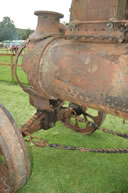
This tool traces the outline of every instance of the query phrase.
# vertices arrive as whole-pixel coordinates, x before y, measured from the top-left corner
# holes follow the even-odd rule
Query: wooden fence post
[[[11,54],[11,79],[13,83],[14,81],[14,67],[13,58],[13,54]]]

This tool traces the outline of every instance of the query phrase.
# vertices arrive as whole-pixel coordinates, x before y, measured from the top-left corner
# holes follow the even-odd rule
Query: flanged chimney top
[[[40,11],[35,11],[34,13],[37,17],[38,15],[38,21],[37,25],[36,30],[33,34],[30,35],[30,39],[34,39],[39,38],[39,37],[44,35],[45,36],[49,35],[50,34],[58,34],[60,33],[59,26],[59,22],[60,18],[63,18],[64,16],[63,14],[55,12],[49,11],[44,11],[38,10]]]

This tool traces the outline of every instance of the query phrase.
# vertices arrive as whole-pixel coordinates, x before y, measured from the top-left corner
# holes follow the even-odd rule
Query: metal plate
[[[71,14],[71,20],[75,20],[75,19],[83,21],[108,20],[113,18],[118,19],[123,19],[125,14],[125,10],[127,9],[127,0],[94,0],[88,0],[90,1],[84,0],[74,0],[72,1]]]

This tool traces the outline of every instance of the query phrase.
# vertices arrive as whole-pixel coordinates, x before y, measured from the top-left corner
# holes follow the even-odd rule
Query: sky
[[[71,6],[71,1],[73,0],[1,0],[0,5],[0,22],[2,21],[3,17],[7,16],[11,18],[12,21],[13,19],[16,28],[20,28],[25,29],[29,28],[34,30],[36,28],[37,22],[37,16],[34,15],[34,11],[41,10],[49,11],[53,11],[58,12],[64,14],[64,19],[62,19],[62,23],[63,21],[68,22],[69,20],[69,9]]]

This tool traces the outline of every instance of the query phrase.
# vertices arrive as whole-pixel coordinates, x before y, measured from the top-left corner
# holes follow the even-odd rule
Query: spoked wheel
[[[106,116],[105,112],[97,111],[97,115],[93,116],[93,115],[87,113],[87,108],[83,108],[79,106],[72,103],[68,105],[70,106],[69,107],[67,111],[66,118],[63,122],[64,123],[66,127],[70,128],[75,131],[84,134],[90,134],[94,132],[100,127],[104,120]]]
[[[1,151],[0,158],[0,193],[14,193],[19,189],[26,183],[29,178],[30,174],[30,161],[26,145],[22,136],[19,129],[18,129],[14,120],[10,114],[4,106],[0,104],[0,153]]]

